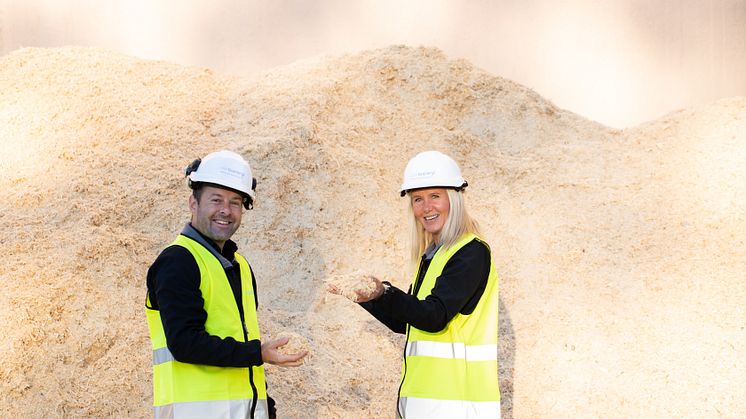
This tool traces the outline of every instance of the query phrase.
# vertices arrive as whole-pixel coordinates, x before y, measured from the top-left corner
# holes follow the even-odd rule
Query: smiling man
[[[174,242],[159,255],[148,271],[147,282],[146,312],[153,352],[154,414],[156,418],[275,418],[274,401],[267,396],[263,362],[289,367],[299,365],[305,354],[284,355],[277,348],[287,343],[287,338],[261,343],[256,312],[258,304],[255,279],[249,263],[237,251],[237,244],[230,239],[240,226],[244,210],[253,208],[256,183],[248,163],[238,154],[228,151],[219,151],[197,160],[187,167],[186,173],[192,193],[188,200],[191,219]]]

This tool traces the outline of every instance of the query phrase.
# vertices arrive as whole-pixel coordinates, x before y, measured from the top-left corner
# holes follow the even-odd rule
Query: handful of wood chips
[[[286,355],[292,355],[303,352],[308,352],[304,360],[308,358],[311,354],[311,347],[308,340],[304,336],[291,332],[281,332],[277,337],[278,339],[284,337],[289,338],[288,342],[284,345],[278,348],[279,352]]]
[[[340,295],[345,297],[354,302],[358,302],[359,297],[358,292],[362,295],[368,297],[372,296],[376,290],[376,283],[370,275],[367,275],[361,272],[357,272],[350,274],[343,274],[330,277],[327,281],[328,284],[340,291]]]

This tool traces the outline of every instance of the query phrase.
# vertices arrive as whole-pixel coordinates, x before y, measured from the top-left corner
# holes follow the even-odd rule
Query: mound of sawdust
[[[215,149],[228,148],[247,156],[259,179],[257,207],[247,213],[235,238],[257,276],[262,336],[285,330],[313,338],[314,361],[290,370],[267,365],[268,388],[284,418],[359,418],[391,416],[396,398],[403,341],[350,301],[327,297],[323,279],[336,272],[371,271],[406,289],[411,274],[406,265],[406,210],[396,191],[406,160],[421,150],[438,149],[456,158],[469,182],[468,204],[490,244],[501,281],[500,364],[503,417],[732,417],[746,411],[746,365],[741,348],[746,347],[746,280],[746,99],[734,98],[676,113],[636,128],[614,131],[554,107],[532,91],[429,49],[393,47],[351,55],[305,61],[246,78],[224,77],[207,70],[131,58],[94,48],[22,49],[0,58],[0,175],[8,189],[0,203],[1,254],[0,326],[0,417],[151,417],[151,358],[143,310],[146,268],[188,220],[187,195],[181,172],[186,163]]]

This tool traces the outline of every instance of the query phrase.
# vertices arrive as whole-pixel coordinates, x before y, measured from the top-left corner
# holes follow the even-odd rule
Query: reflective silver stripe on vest
[[[245,419],[249,418],[252,399],[246,399],[244,400],[226,400],[210,401],[188,402],[180,402],[167,405],[154,407],[154,415],[155,419],[201,419],[205,418],[224,419]],[[254,419],[268,419],[268,406],[266,400],[259,400],[256,407]]]
[[[406,350],[406,356],[424,356],[437,358],[456,359],[464,359],[467,361],[497,361],[498,355],[497,344],[479,345],[475,345],[467,346],[462,343],[436,342],[430,341],[414,341],[407,343]]]
[[[168,362],[175,361],[175,359],[168,348],[164,347],[165,348],[160,348],[153,351],[153,366]]]
[[[452,400],[445,400],[429,399],[410,397],[404,397],[399,399],[399,411],[404,419],[429,419],[438,418],[461,419],[500,419],[501,414],[500,407],[500,402],[479,402]]]

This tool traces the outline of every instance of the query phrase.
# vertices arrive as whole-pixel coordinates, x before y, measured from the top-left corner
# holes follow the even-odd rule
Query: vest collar
[[[427,260],[431,260],[442,245],[441,243],[437,243],[437,244],[433,243],[425,252],[423,257]]]
[[[219,260],[224,269],[233,268],[233,263],[220,253],[216,245],[206,238],[188,222],[183,229],[181,234],[197,242],[209,251],[214,256]],[[225,245],[229,245],[228,240]]]

